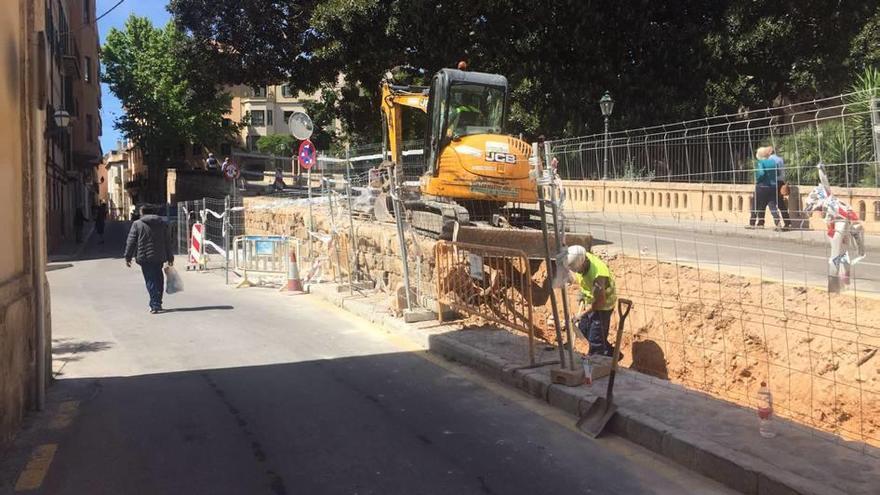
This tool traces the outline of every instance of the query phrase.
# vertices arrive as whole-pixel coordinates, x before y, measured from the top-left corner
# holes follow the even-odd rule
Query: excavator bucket
[[[529,259],[545,259],[545,247],[543,235],[541,230],[523,229],[507,229],[479,226],[460,226],[454,236],[453,241],[477,245],[514,247],[523,251]],[[589,250],[592,243],[592,236],[588,234],[565,233],[565,245],[581,245]],[[551,258],[560,250],[555,241],[555,237],[551,232],[549,239]]]

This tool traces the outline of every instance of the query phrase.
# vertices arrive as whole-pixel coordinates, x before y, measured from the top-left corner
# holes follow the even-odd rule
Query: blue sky
[[[127,18],[133,14],[151,19],[155,25],[163,25],[170,20],[170,15],[166,9],[167,2],[163,0],[125,0],[118,7],[98,21],[99,33],[102,45],[106,34],[112,28],[122,29]],[[106,85],[102,84],[102,109],[101,114],[103,126],[101,140],[102,148],[105,153],[115,148],[117,140],[122,138],[120,133],[114,129],[114,121],[122,112],[121,104],[114,96]],[[101,15],[116,4],[119,0],[96,0],[96,15]]]

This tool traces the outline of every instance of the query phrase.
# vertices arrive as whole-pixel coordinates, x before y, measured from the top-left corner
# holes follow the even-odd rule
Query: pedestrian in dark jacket
[[[85,219],[83,212],[81,207],[77,207],[75,211],[74,217],[74,221],[75,239],[76,243],[82,243],[82,232],[84,227]]]
[[[163,264],[167,262],[170,267],[174,260],[172,250],[171,232],[166,223],[162,218],[156,215],[154,210],[148,206],[142,206],[140,219],[133,223],[128,236],[125,253],[126,266],[130,267],[133,257],[141,268],[149,296],[150,313],[155,314],[162,311],[162,299],[164,288]]]
[[[95,209],[95,230],[99,237],[99,243],[102,244],[104,243],[104,238],[105,224],[107,213],[107,209],[106,205],[102,201]]]

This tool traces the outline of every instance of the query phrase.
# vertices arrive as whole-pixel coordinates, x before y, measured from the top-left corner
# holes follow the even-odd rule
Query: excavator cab
[[[498,135],[503,133],[506,121],[507,80],[504,76],[451,69],[441,69],[434,77],[429,91],[430,97],[427,108],[428,122],[426,129],[427,166],[429,174],[437,175],[439,158],[445,148],[467,136],[491,134]]]
[[[419,179],[417,189],[412,182],[405,184],[401,196],[409,214],[411,225],[418,231],[446,239],[455,231],[458,240],[466,240],[468,229],[480,229],[479,225],[528,228],[535,226],[534,211],[528,207],[537,203],[536,175],[532,172],[531,145],[506,133],[508,84],[505,76],[453,69],[442,69],[434,75],[429,87],[396,85],[388,75],[382,83],[382,112],[387,147],[391,158],[389,164],[400,184],[403,176],[399,165],[403,163],[403,108],[414,108],[426,113],[425,170]],[[387,194],[375,200],[374,217],[383,221],[393,218],[393,204]],[[516,239],[521,241],[530,235],[524,233]],[[532,235],[534,245],[541,239]]]

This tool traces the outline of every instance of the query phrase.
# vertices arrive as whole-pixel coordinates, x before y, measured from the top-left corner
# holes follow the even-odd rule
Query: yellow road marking
[[[80,401],[64,401],[59,406],[57,414],[52,419],[49,424],[49,428],[57,430],[66,428],[71,424],[76,415]]]
[[[47,444],[36,447],[28,463],[16,482],[15,491],[18,492],[35,490],[41,487],[50,465],[57,450],[58,444]]]

